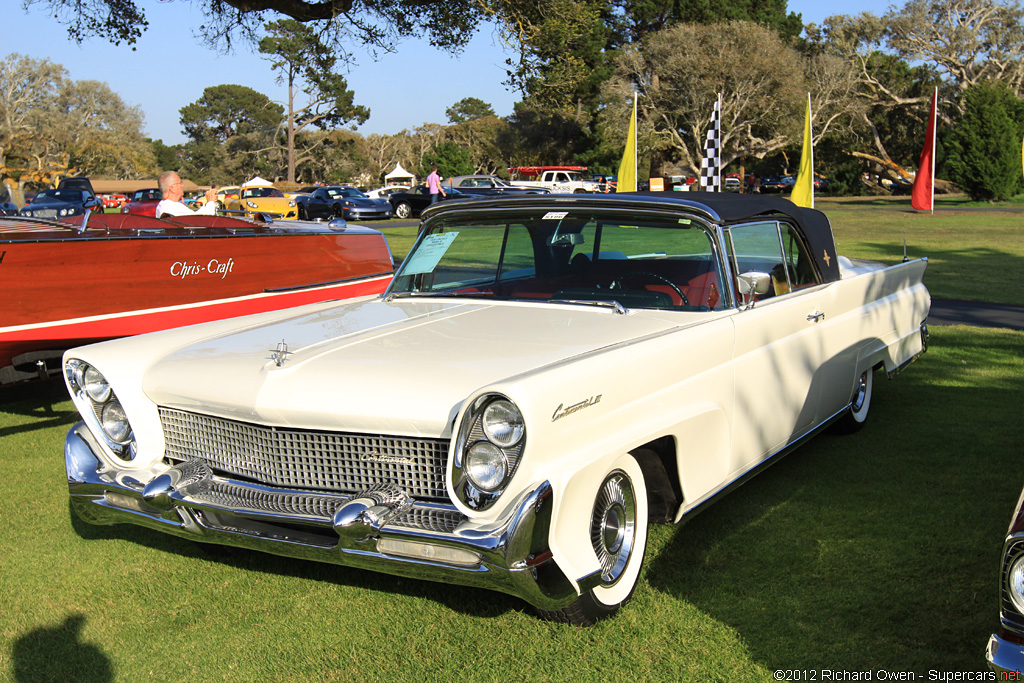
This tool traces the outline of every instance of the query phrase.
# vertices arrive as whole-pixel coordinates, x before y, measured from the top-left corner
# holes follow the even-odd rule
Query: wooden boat
[[[290,221],[272,222],[215,216],[201,216],[160,219],[128,214],[94,214],[83,219],[45,220],[0,216],[0,385],[58,373],[63,350],[96,341],[321,301],[379,294],[385,289],[394,271],[389,248],[381,232],[337,221],[330,224]]]

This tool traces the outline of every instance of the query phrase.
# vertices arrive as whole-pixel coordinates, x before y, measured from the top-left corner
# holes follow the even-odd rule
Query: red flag
[[[912,188],[912,207],[919,210],[934,210],[934,168],[937,88],[933,94],[924,147],[921,153],[919,167]]]

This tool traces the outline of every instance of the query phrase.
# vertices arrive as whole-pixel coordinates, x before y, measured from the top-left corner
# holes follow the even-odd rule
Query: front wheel
[[[400,202],[395,208],[395,215],[397,218],[404,219],[410,218],[412,214],[412,208],[410,204],[406,202]]]
[[[863,428],[867,420],[869,412],[873,390],[873,369],[869,368],[861,373],[854,385],[849,411],[835,423],[835,431],[844,434],[853,433]]]
[[[600,584],[581,595],[571,604],[559,610],[539,612],[543,618],[581,626],[588,626],[613,615],[630,600],[637,584],[646,548],[648,520],[648,498],[643,473],[635,458],[627,454],[618,459],[596,492],[588,531],[591,544],[600,566]]]

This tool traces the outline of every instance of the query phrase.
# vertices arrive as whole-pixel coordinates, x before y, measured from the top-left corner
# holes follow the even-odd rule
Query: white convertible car
[[[922,282],[925,259],[889,267],[839,257],[826,215],[779,198],[695,193],[638,193],[607,195],[541,195],[440,204],[425,212],[419,237],[384,296],[318,304],[71,349],[63,358],[67,385],[83,418],[66,437],[65,456],[72,508],[83,520],[97,524],[134,523],[192,539],[439,581],[492,588],[519,596],[548,618],[586,625],[613,613],[631,597],[639,579],[649,523],[680,520],[828,424],[856,430],[868,416],[876,370],[892,376],[925,350],[930,297]]]

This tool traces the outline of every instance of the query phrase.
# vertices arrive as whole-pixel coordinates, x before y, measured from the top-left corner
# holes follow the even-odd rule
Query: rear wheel
[[[601,576],[599,585],[581,595],[571,604],[559,610],[539,612],[543,618],[586,627],[613,615],[631,598],[637,584],[646,549],[648,518],[648,504],[646,487],[642,471],[635,458],[627,454],[618,459],[596,492],[588,531],[592,547],[599,563]]]
[[[868,418],[873,390],[873,369],[870,368],[862,372],[855,383],[849,410],[835,425],[835,432],[847,434],[855,432],[863,428]]]
[[[307,212],[303,204],[299,204],[297,212],[299,220],[308,220]]]

